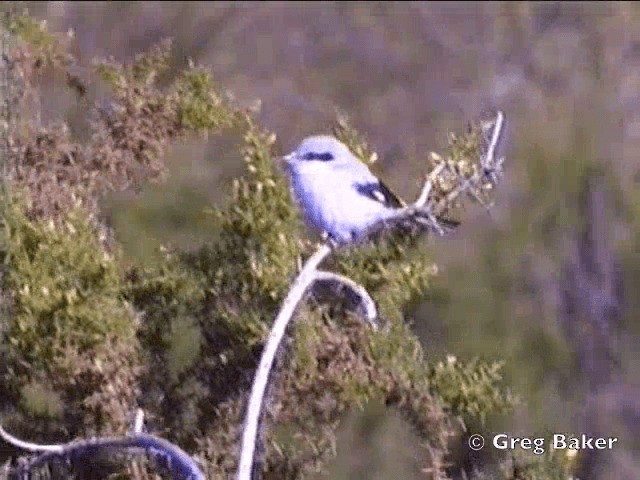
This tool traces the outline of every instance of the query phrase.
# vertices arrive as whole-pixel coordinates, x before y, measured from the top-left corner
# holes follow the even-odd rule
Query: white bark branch
[[[432,189],[433,182],[442,171],[445,167],[445,164],[440,164],[429,174],[420,195],[413,205],[414,208],[419,208],[424,206],[428,199]]]
[[[317,271],[315,275],[315,281],[325,281],[339,284],[343,287],[348,289],[359,298],[360,302],[359,306],[363,313],[365,318],[376,331],[379,327],[377,307],[374,301],[364,287],[347,277],[336,273],[324,271]]]
[[[136,413],[133,426],[132,431],[133,434],[137,434],[142,433],[142,431],[144,424],[144,412],[142,409],[138,408],[136,411]]]
[[[311,286],[318,281],[325,281],[338,283],[352,291],[360,300],[360,305],[366,319],[376,330],[379,326],[377,320],[378,316],[376,304],[364,287],[344,276],[330,272],[316,270],[318,266],[333,250],[326,242],[308,259],[292,286],[277,316],[264,348],[254,379],[247,409],[246,418],[242,438],[240,459],[237,480],[251,480],[258,433],[258,429],[264,397],[269,377],[277,351],[284,337],[287,327],[294,315],[296,307],[300,303]]]
[[[0,437],[7,443],[15,447],[32,452],[47,452],[62,453],[65,448],[61,445],[44,445],[27,442],[21,440],[11,435],[7,432],[0,425]]]
[[[254,379],[247,409],[246,418],[242,437],[240,461],[237,476],[238,480],[251,480],[257,436],[262,404],[272,366],[279,346],[284,336],[286,329],[294,314],[295,310],[310,286],[315,281],[317,267],[332,250],[328,244],[323,244],[308,260],[294,282],[275,320],[271,331],[264,348]]]

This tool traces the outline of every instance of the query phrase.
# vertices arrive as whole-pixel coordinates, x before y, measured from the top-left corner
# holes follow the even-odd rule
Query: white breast
[[[342,168],[327,168],[326,164],[310,162],[297,165],[291,171],[291,184],[294,195],[301,208],[308,223],[319,231],[325,231],[335,238],[342,241],[349,241],[354,233],[356,233],[391,212],[378,202],[361,194],[355,189],[354,184],[376,181],[374,177],[363,164],[364,169]]]

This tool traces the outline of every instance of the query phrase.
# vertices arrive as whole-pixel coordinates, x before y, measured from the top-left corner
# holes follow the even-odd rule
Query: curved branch
[[[62,453],[64,450],[64,446],[60,445],[42,445],[23,441],[11,435],[7,432],[0,425],[0,437],[7,443],[17,448],[33,452],[43,452]]]
[[[115,449],[124,450],[131,454],[146,454],[170,471],[174,479],[187,480],[205,480],[205,476],[192,458],[185,452],[173,443],[158,437],[146,434],[138,434],[120,438],[102,438],[78,441],[60,445],[39,445],[17,439],[0,427],[0,435],[3,440],[16,447],[33,452],[45,452],[33,459],[27,461],[19,467],[19,474],[24,475],[33,469],[52,461],[59,460],[76,459],[93,455],[105,449]]]
[[[310,285],[315,281],[317,267],[331,251],[331,247],[327,244],[323,244],[308,260],[294,282],[275,320],[271,331],[264,348],[254,379],[247,409],[246,419],[243,431],[239,466],[237,476],[238,480],[250,480],[253,466],[258,427],[263,399],[271,369],[279,346],[284,336],[285,332],[298,304],[302,300]]]
[[[277,316],[264,348],[254,379],[250,396],[242,438],[241,453],[237,477],[238,480],[250,480],[254,462],[259,422],[263,400],[272,366],[279,346],[284,336],[287,327],[293,317],[297,305],[301,302],[309,288],[317,281],[336,282],[349,289],[360,299],[360,303],[366,319],[376,330],[379,326],[377,320],[377,306],[365,288],[347,277],[327,271],[318,271],[317,267],[332,250],[331,246],[327,243],[321,246],[307,261],[292,286]]]
[[[376,330],[379,328],[377,307],[375,302],[364,287],[347,277],[336,273],[325,271],[317,271],[315,275],[315,280],[335,284],[340,284],[341,287],[349,289],[353,294],[359,298],[359,306],[369,324]]]

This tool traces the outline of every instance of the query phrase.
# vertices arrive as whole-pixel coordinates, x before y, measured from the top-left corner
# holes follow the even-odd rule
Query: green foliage
[[[96,63],[96,73],[109,85],[118,91],[127,90],[130,86],[145,87],[150,87],[155,83],[158,77],[168,69],[169,64],[171,41],[165,40],[152,48],[149,52],[137,54],[134,60],[131,64],[124,65],[113,61],[101,61]],[[136,93],[141,94],[142,90]]]
[[[154,320],[145,322],[145,325],[153,325],[157,323],[159,327],[175,318],[182,316],[191,312],[204,300],[204,289],[203,279],[194,272],[185,269],[181,260],[175,253],[164,251],[164,261],[153,266],[143,268],[135,267],[129,271],[124,291],[127,299],[144,311],[147,318]]]
[[[175,117],[175,128],[188,132],[209,134],[234,125],[237,119],[236,113],[231,107],[229,101],[215,84],[210,73],[205,69],[191,65],[179,74],[169,89],[169,94],[158,95],[155,86],[169,67],[171,56],[171,40],[164,40],[147,52],[137,55],[131,64],[123,65],[112,60],[106,60],[96,63],[96,74],[113,89],[118,97],[134,95],[133,106],[139,108],[145,107],[154,110],[163,110]]]
[[[166,383],[165,372],[169,375],[170,380],[177,381],[179,374],[189,368],[199,357],[200,336],[198,327],[195,323],[205,297],[205,287],[202,277],[195,272],[186,269],[180,259],[174,254],[166,251],[162,254],[163,260],[151,266],[132,268],[127,275],[127,281],[124,287],[124,295],[138,310],[144,312],[145,319],[139,331],[143,347],[149,355],[149,360],[155,362],[154,371]],[[156,356],[163,358],[162,364],[158,364]]]
[[[26,12],[17,13],[18,6],[10,5],[0,15],[0,25],[15,39],[19,39],[17,52],[24,62],[19,68],[24,71],[12,73],[24,83],[21,87],[30,87],[29,83],[33,80],[31,76],[35,70],[39,70],[46,66],[66,70],[75,60],[69,52],[69,44],[74,34],[71,29],[65,34],[55,34],[49,32],[45,21],[38,22]],[[68,85],[75,87],[79,87],[82,92],[84,88],[81,83],[76,83],[79,79],[74,75],[67,74]],[[15,115],[23,112],[13,111],[10,114]]]
[[[282,455],[288,458],[321,454],[325,458],[332,454],[333,431],[327,430],[348,411],[359,410],[378,403],[397,410],[412,426],[429,453],[422,461],[424,466],[440,473],[448,439],[456,430],[439,399],[431,394],[421,359],[421,350],[407,330],[403,332],[375,333],[359,319],[348,315],[339,323],[328,316],[308,311],[297,325],[292,362],[294,368],[283,373],[284,392],[279,393],[275,403],[286,419],[299,425],[298,434],[303,441],[298,440]],[[414,347],[404,351],[405,346]]]
[[[377,161],[378,155],[366,141],[364,137],[352,126],[347,115],[343,113],[338,113],[336,124],[333,129],[333,134],[343,143],[360,159],[365,163],[371,166]]]
[[[466,362],[461,362],[452,356],[448,356],[445,362],[440,361],[430,367],[429,378],[433,389],[452,410],[456,414],[479,419],[484,423],[488,413],[506,413],[512,410],[519,401],[508,392],[503,392],[498,386],[502,380],[503,362],[485,363],[476,358]]]
[[[179,376],[193,366],[200,356],[200,347],[202,340],[200,333],[199,325],[192,319],[181,319],[172,326],[172,334],[169,345],[168,357],[169,373],[172,381],[177,381]]]
[[[60,37],[47,31],[46,22],[39,22],[25,12],[21,14],[6,14],[2,15],[2,21],[3,25],[8,31],[12,35],[22,40],[31,46],[34,54],[40,59],[52,61],[57,59],[68,58],[65,52],[65,46]]]
[[[246,116],[247,127],[242,154],[246,165],[246,174],[234,180],[232,190],[232,199],[228,207],[211,209],[212,217],[219,239],[203,249],[192,259],[204,273],[217,306],[215,316],[248,334],[243,340],[251,343],[260,338],[271,321],[291,281],[297,259],[302,251],[302,244],[299,238],[299,221],[297,213],[291,202],[285,180],[275,169],[272,151],[276,136],[260,129]]]
[[[51,223],[30,221],[24,214],[19,203],[12,201],[4,213],[7,231],[7,255],[10,268],[6,280],[6,288],[13,292],[13,311],[8,334],[13,360],[16,364],[28,365],[30,370],[54,372],[66,356],[68,347],[81,353],[89,351],[104,343],[108,337],[129,338],[135,333],[134,315],[130,307],[120,296],[120,273],[116,258],[102,250],[94,228],[81,211],[71,211],[62,227]]]
[[[4,252],[6,271],[3,281],[3,296],[9,300],[10,316],[5,327],[5,340],[8,347],[3,372],[2,392],[21,407],[21,413],[45,418],[60,417],[65,419],[31,428],[25,418],[23,428],[40,431],[60,431],[64,428],[72,435],[81,432],[88,435],[100,432],[115,432],[127,427],[130,404],[137,394],[136,375],[139,367],[136,334],[138,317],[122,294],[122,271],[116,250],[106,251],[98,233],[98,229],[87,214],[78,208],[68,212],[58,222],[27,218],[25,204],[16,197],[6,198],[2,212],[6,241]]]
[[[336,260],[342,272],[364,286],[371,292],[376,292],[376,299],[383,317],[392,321],[401,321],[403,314],[403,310],[411,301],[425,293],[436,270],[434,264],[423,249],[419,249],[415,238],[411,238],[394,236],[390,238],[385,238],[374,244],[338,253]]]
[[[377,364],[401,378],[405,378],[414,385],[419,385],[442,400],[444,407],[455,415],[468,419],[477,419],[484,421],[487,415],[509,413],[519,401],[501,387],[503,365],[499,362],[488,363],[475,359],[465,362],[459,361],[452,356],[448,356],[446,361],[426,362],[422,347],[407,325],[399,324],[392,327],[390,331],[373,334],[371,338],[370,353]]]
[[[58,393],[54,390],[45,386],[41,383],[37,382],[30,382],[22,387],[20,393],[21,403],[21,408],[25,411],[36,417],[45,418],[61,418],[64,410],[64,404]]]
[[[183,73],[178,79],[176,84],[177,106],[178,121],[183,128],[191,131],[205,133],[216,131],[222,127],[230,127],[233,123],[233,118],[229,116],[229,109],[214,86],[211,74],[203,68],[191,68]]]

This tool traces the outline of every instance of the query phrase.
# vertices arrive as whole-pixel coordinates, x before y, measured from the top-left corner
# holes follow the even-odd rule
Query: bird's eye
[[[318,160],[323,161],[330,161],[334,159],[334,155],[328,152],[326,152],[318,155]]]
[[[325,162],[326,161],[330,161],[334,159],[334,155],[329,152],[319,153],[313,152],[309,152],[301,157],[305,160],[316,160]]]

